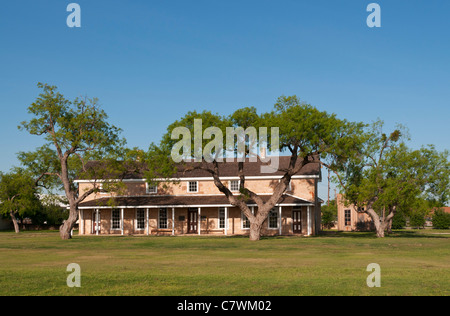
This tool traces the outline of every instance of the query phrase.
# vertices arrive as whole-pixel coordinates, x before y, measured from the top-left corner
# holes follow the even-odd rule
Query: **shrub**
[[[332,228],[337,220],[337,206],[335,200],[331,200],[333,201],[330,201],[330,205],[324,205],[321,207],[322,217],[322,224],[324,228],[328,229]]]
[[[432,218],[433,226],[434,228],[439,229],[449,229],[450,227],[450,214],[445,212],[441,209],[439,209],[435,211]]]
[[[406,219],[403,213],[404,212],[397,212],[394,216],[392,220],[392,229],[403,229],[405,226],[406,228]]]

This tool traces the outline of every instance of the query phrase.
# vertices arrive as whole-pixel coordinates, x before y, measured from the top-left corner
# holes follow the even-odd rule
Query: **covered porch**
[[[118,197],[113,199],[105,198],[101,201],[97,200],[84,203],[79,207],[79,235],[85,235],[191,235],[245,235],[249,233],[250,223],[240,209],[229,204],[225,196],[173,196],[167,197],[151,196],[144,196],[140,197]],[[262,234],[267,236],[280,235],[303,235],[308,236],[313,234],[314,203],[288,195],[284,195],[277,205],[272,209],[262,228]],[[257,205],[248,203],[253,212],[257,211]]]

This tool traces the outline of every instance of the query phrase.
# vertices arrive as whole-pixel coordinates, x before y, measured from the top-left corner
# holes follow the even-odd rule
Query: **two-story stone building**
[[[126,193],[121,195],[100,192],[91,194],[79,207],[79,234],[84,235],[108,235],[112,234],[129,235],[179,235],[196,234],[243,235],[248,234],[250,225],[246,217],[238,207],[232,206],[226,197],[214,184],[212,176],[203,170],[192,170],[175,174],[173,179],[162,179],[156,186],[149,185],[140,172],[132,172],[121,180],[126,187]],[[293,176],[289,187],[269,214],[262,231],[262,235],[315,235],[320,229],[320,218],[321,200],[317,197],[318,183],[321,179],[320,165],[316,163],[309,163],[299,173]],[[263,175],[260,170],[262,161],[244,163],[245,186],[262,197],[268,199],[283,175],[282,171]],[[222,182],[227,185],[231,192],[239,195],[239,178],[237,174],[237,163],[220,163],[220,177]],[[80,193],[94,186],[102,186],[102,180],[84,179],[77,179]],[[280,157],[280,170],[288,164],[289,157]],[[247,203],[254,212],[258,205],[249,199]]]

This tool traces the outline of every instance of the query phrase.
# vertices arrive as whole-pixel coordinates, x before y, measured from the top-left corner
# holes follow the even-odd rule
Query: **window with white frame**
[[[290,181],[289,182],[285,190],[285,192],[287,192],[292,191],[292,187],[291,184],[292,180]]]
[[[168,215],[167,208],[160,208],[159,210],[158,227],[160,229],[167,229],[168,227]]]
[[[242,213],[241,221],[242,225],[242,229],[249,229],[250,227],[250,222],[246,215],[242,212],[241,215]]]
[[[347,226],[351,226],[351,211],[349,210],[344,210],[344,225]]]
[[[137,209],[136,212],[136,228],[137,230],[141,230],[145,229],[145,210],[143,209]]]
[[[219,229],[223,229],[227,228],[225,226],[225,209],[224,207],[220,207],[219,210],[218,219],[219,217]]]
[[[157,192],[157,184],[152,184],[146,183],[146,190],[147,194],[156,194]]]
[[[278,213],[276,209],[274,208],[269,212],[268,221],[268,225],[269,229],[277,229],[278,227]]]
[[[234,192],[238,192],[240,188],[240,180],[233,180],[229,181],[229,187],[230,191]]]
[[[188,192],[194,193],[192,192],[198,192],[198,182],[196,181],[189,181],[188,184],[187,189],[188,187]]]
[[[293,180],[289,181],[289,183],[286,189],[286,191],[289,191],[287,192],[292,191],[292,181]]]
[[[115,230],[121,229],[121,210],[119,209],[113,209],[112,212],[112,222],[111,220],[112,225],[112,229]]]

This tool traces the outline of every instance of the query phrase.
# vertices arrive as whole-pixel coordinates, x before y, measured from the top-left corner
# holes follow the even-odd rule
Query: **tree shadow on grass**
[[[411,230],[393,230],[392,233],[386,233],[385,238],[436,238],[441,239],[446,238],[450,238],[450,230],[448,234],[444,233],[437,233],[430,230],[423,231]],[[354,239],[363,238],[371,238],[376,239],[377,237],[375,232],[359,232],[329,231],[323,231],[316,237],[326,237],[349,238],[356,238]]]
[[[397,237],[406,238],[434,238],[441,239],[450,238],[450,231],[449,234],[440,234],[435,232],[434,233],[432,229],[426,229],[428,230],[423,230],[419,231],[415,230],[394,230],[390,235],[389,233],[388,237],[399,238]]]
[[[375,232],[364,232],[354,231],[350,232],[338,231],[321,231],[317,237],[327,237],[348,238],[377,238]]]

